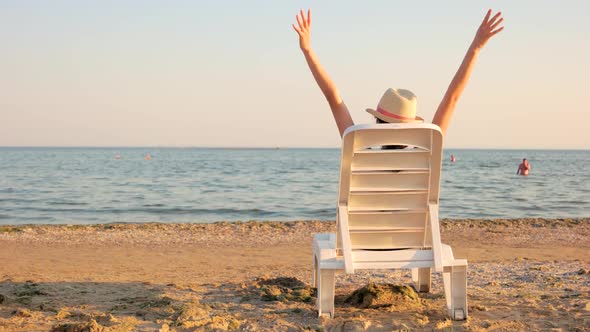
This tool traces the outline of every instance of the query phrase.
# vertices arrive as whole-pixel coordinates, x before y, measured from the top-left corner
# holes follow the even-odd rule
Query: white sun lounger
[[[370,124],[350,127],[344,133],[343,140],[337,214],[337,234],[315,234],[313,242],[313,283],[317,290],[317,303],[319,315],[325,314],[334,315],[334,276],[337,271],[352,273],[360,269],[411,269],[414,287],[421,292],[428,292],[430,287],[431,270],[443,273],[444,290],[448,312],[453,320],[465,320],[468,314],[466,290],[467,260],[455,259],[449,246],[441,243],[438,215],[439,187],[441,170],[443,137],[438,126],[431,124]],[[388,145],[406,145],[407,149],[380,149]]]

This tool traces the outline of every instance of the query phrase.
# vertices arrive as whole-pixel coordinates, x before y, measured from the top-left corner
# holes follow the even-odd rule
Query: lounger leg
[[[312,260],[313,258],[312,267],[312,287],[316,288],[318,287],[317,284],[318,280],[317,279],[318,263],[317,258],[314,253]]]
[[[335,270],[322,270],[318,269],[318,273],[317,280],[318,278],[317,294],[318,316],[325,314],[327,314],[332,318],[334,314],[334,300],[335,278]]]
[[[411,271],[412,277],[412,281],[415,289],[419,292],[429,292],[431,284],[431,268],[413,268]]]
[[[444,267],[443,276],[443,280],[447,307],[449,314],[453,320],[466,320],[468,315],[467,298],[467,266],[450,266]]]

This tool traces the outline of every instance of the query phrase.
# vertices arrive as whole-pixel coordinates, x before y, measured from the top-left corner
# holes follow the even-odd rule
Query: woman
[[[475,64],[478,54],[491,37],[503,30],[500,25],[503,21],[500,11],[492,17],[492,11],[489,9],[477,32],[458,70],[450,84],[434,116],[432,123],[438,125],[444,135],[447,129],[454,111],[456,104],[468,81]],[[307,15],[302,11],[296,16],[297,26],[293,23],[293,27],[299,36],[299,44],[313,75],[329,104],[341,136],[342,136],[346,129],[354,124],[347,107],[344,103],[337,88],[320,63],[310,44],[311,24],[311,10],[308,10]],[[421,118],[415,115],[416,98],[410,91],[402,89],[388,89],[383,96],[376,110],[367,109],[368,112],[375,116],[378,123],[397,122],[422,122]]]

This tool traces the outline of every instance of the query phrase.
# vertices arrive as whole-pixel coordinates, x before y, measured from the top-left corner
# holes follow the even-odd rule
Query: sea
[[[1,147],[0,152],[0,224],[87,224],[121,222],[207,223],[221,221],[249,221],[335,220],[340,150],[296,148],[278,149],[182,148],[42,148]],[[441,184],[440,217],[445,218],[521,218],[525,217],[566,218],[590,217],[590,150],[483,150],[445,149]],[[524,157],[531,163],[530,176],[516,176],[517,167]],[[450,163],[451,153],[456,157],[456,162]]]

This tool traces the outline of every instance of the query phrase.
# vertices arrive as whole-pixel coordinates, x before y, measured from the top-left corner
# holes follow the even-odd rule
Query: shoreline
[[[75,224],[48,224],[4,225],[0,226],[0,241],[17,244],[21,244],[78,247],[92,243],[92,247],[106,247],[112,250],[113,246],[151,247],[182,246],[193,248],[262,248],[272,246],[295,246],[311,250],[311,241],[314,233],[325,233],[336,232],[335,221],[246,221],[241,222],[191,223],[117,223],[81,225]],[[579,250],[585,248],[590,249],[590,218],[569,218],[555,219],[533,218],[520,218],[516,219],[444,219],[440,220],[442,240],[453,248],[456,257],[465,258],[471,261],[489,261],[511,259],[522,257],[533,259],[548,259],[552,258],[577,259],[588,262],[590,258]],[[554,247],[559,247],[561,251],[555,252]]]
[[[76,223],[58,223],[54,224],[42,223],[34,223],[12,224],[6,223],[0,225],[0,227],[13,227],[17,228],[31,226],[31,227],[40,226],[53,226],[57,227],[64,226],[92,226],[97,227],[103,225],[111,225],[115,224],[126,225],[155,225],[159,224],[168,225],[198,225],[221,224],[242,224],[265,223],[304,223],[327,222],[335,222],[334,219],[325,220],[323,219],[305,219],[283,220],[260,220],[253,219],[249,220],[239,220],[231,221],[223,220],[211,222],[162,222],[158,221],[136,222],[125,222],[119,221],[104,223],[86,223],[82,224]],[[530,223],[537,223],[539,226],[544,225],[576,225],[587,222],[590,223],[590,216],[588,217],[530,217],[508,218],[440,218],[441,225],[449,223],[480,223],[488,225],[492,223],[498,223],[503,224],[512,223],[519,224],[527,222]]]
[[[0,331],[67,331],[66,327],[99,331],[186,331],[233,330],[291,331],[320,330],[330,331],[439,330],[451,327],[466,331],[545,330],[554,328],[590,330],[590,218],[529,219],[458,219],[441,221],[441,235],[444,242],[451,245],[457,258],[467,258],[470,264],[468,285],[470,317],[466,322],[453,322],[446,319],[440,274],[434,274],[432,292],[421,295],[418,303],[401,302],[378,308],[359,308],[341,301],[355,290],[371,282],[401,284],[409,284],[409,271],[360,271],[353,275],[338,274],[336,285],[336,317],[331,320],[315,316],[313,298],[308,302],[296,300],[269,301],[262,292],[272,288],[270,284],[294,280],[308,289],[311,277],[311,240],[314,232],[335,232],[335,222],[318,221],[272,222],[223,222],[208,224],[121,223],[89,225],[0,225],[0,260],[2,267],[0,282]]]

